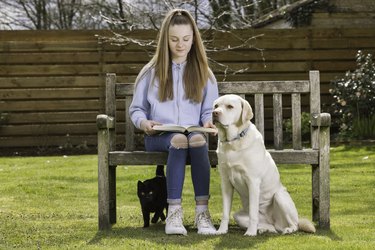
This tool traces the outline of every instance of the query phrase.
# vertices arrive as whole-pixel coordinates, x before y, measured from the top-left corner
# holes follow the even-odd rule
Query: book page
[[[174,124],[164,124],[162,125],[155,125],[153,126],[153,130],[159,131],[163,131],[178,132],[184,132],[186,131],[186,127]]]
[[[190,132],[195,132],[193,131],[200,132],[215,133],[217,132],[217,129],[213,128],[208,128],[197,126],[191,126],[186,129]]]
[[[182,133],[187,131],[190,132],[199,132],[216,133],[217,131],[216,129],[212,128],[206,128],[198,126],[185,126],[173,124],[164,124],[162,125],[157,125],[153,126],[153,130],[160,131],[178,132],[182,132]]]

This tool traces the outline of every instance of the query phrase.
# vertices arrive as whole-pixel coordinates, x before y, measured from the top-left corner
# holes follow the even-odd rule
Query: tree
[[[110,28],[103,15],[109,14],[110,16],[117,12],[118,7],[115,2],[102,0],[0,0],[1,7],[0,10],[0,25],[12,29],[34,29],[38,30],[61,29],[87,29]]]
[[[230,1],[222,0],[209,0],[212,10],[212,17],[213,23],[212,21],[213,26],[222,28],[226,29],[230,29],[231,28],[230,24],[232,23],[231,10],[232,10],[231,6]]]
[[[136,29],[158,29],[165,13],[172,8],[185,8],[191,11],[195,18],[200,28],[209,29],[221,29],[225,30],[249,28],[258,17],[287,4],[293,3],[298,0],[188,0],[184,1],[178,0],[150,0],[146,3],[142,0],[38,0],[0,0],[0,26],[10,29],[121,29],[129,30]]]

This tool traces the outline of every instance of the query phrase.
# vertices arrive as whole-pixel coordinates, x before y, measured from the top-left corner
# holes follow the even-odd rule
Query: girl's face
[[[172,56],[172,60],[176,63],[181,63],[185,61],[186,61],[187,56],[192,46],[193,40],[193,31],[191,25],[186,24],[188,25],[174,25],[169,27],[169,38],[168,36],[169,48]]]

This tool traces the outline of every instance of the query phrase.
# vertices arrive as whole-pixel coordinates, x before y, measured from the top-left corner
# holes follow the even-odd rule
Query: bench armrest
[[[311,125],[314,127],[329,127],[331,124],[331,115],[328,113],[320,113],[318,114],[312,114],[311,117]]]
[[[98,114],[96,120],[97,128],[100,129],[113,129],[115,126],[114,118],[104,114]]]

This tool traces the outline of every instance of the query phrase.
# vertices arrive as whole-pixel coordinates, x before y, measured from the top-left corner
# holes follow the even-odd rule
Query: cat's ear
[[[144,183],[142,181],[138,180],[138,188],[145,186],[144,185]]]

